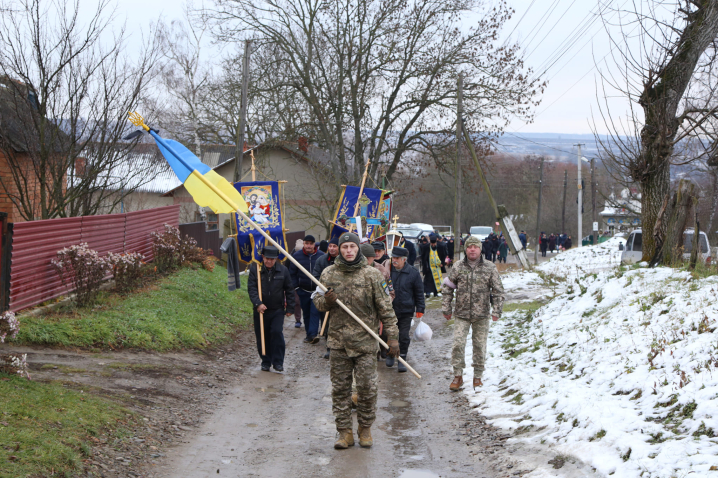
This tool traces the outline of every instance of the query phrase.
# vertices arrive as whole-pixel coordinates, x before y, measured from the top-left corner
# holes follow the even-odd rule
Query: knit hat
[[[315,236],[310,235],[306,235],[303,240],[304,242],[308,242],[315,243],[316,241],[314,237]]]
[[[352,242],[359,246],[360,242],[359,237],[355,234],[347,232],[343,234],[339,237],[338,244],[340,247],[343,243],[348,242]]]
[[[329,244],[338,245],[338,238],[336,237],[334,237],[330,239]]]
[[[362,253],[365,257],[376,257],[376,255],[374,249],[371,244],[366,243],[360,245],[360,249]]]
[[[481,242],[477,237],[473,236],[469,236],[465,242],[465,247],[467,248],[471,245],[475,245],[481,248]]]

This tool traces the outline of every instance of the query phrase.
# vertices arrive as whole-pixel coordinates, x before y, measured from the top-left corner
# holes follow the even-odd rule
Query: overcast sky
[[[525,52],[525,64],[541,72],[558,52],[564,53],[542,77],[549,81],[541,104],[536,110],[535,122],[527,125],[517,120],[511,123],[507,130],[519,134],[529,132],[591,134],[590,120],[593,116],[600,119],[597,107],[596,86],[600,81],[596,64],[610,52],[611,45],[601,20],[597,15],[599,0],[507,0],[516,13],[504,28],[504,37],[519,41]],[[118,24],[126,19],[131,48],[141,48],[140,38],[142,31],[147,31],[151,21],[161,18],[166,22],[182,18],[183,0],[122,0],[117,3]],[[627,103],[621,99],[613,99],[611,103],[614,111],[626,111]],[[631,5],[625,0],[601,0],[602,4]],[[82,0],[85,7],[94,4],[98,0]],[[217,52],[209,50],[209,57],[217,58]],[[601,132],[605,132],[603,125],[598,123]]]

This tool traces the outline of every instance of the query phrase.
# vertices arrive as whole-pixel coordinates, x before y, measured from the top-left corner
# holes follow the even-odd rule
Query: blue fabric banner
[[[279,244],[286,249],[281,206],[280,205],[280,184],[275,181],[256,181],[252,182],[239,182],[233,184],[244,199],[249,209],[248,216]],[[236,213],[235,220],[238,234],[237,238],[238,242],[240,258],[243,262],[261,261],[261,252],[264,246],[265,238]],[[286,257],[280,253],[279,259],[282,260]]]
[[[354,211],[358,200],[360,204],[359,215],[365,218],[380,218],[383,207],[383,192],[381,189],[363,188],[361,201],[359,197],[360,188],[356,186],[346,186],[339,203],[335,217],[334,222],[338,224],[343,216],[350,218],[354,216]],[[369,237],[373,236],[374,226],[365,226],[365,232],[364,236]],[[335,233],[337,226],[333,226],[330,237],[339,236],[343,231]],[[357,231],[354,227],[353,231]]]

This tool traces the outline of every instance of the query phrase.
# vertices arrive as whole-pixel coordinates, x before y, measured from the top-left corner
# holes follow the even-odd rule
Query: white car
[[[494,232],[492,227],[488,226],[474,226],[470,228],[470,235],[475,237],[482,241],[487,237]]]
[[[626,241],[625,249],[622,253],[621,258],[622,263],[632,264],[642,261],[642,229],[637,229],[630,233]],[[711,264],[711,251],[706,233],[701,230],[699,238],[699,259],[707,264]],[[684,238],[683,245],[684,249],[683,256],[684,260],[689,260],[692,249],[694,230],[688,228],[684,233]]]

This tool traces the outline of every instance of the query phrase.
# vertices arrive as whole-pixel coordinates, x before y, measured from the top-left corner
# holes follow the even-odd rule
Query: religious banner
[[[273,239],[284,248],[286,243],[280,201],[280,184],[276,181],[255,181],[251,182],[242,182],[234,183],[234,187],[238,190],[247,205],[249,218],[253,221]],[[240,216],[235,213],[238,246],[240,257],[243,262],[261,261],[261,252],[264,246],[265,238]],[[279,260],[284,259],[284,255],[280,254]]]
[[[330,233],[330,238],[338,237],[344,232],[351,230],[367,240],[375,240],[384,235],[390,221],[392,205],[391,200],[391,193],[380,189],[365,188],[361,189],[355,186],[346,186],[340,199]],[[359,204],[358,218],[353,216],[357,203]],[[357,223],[361,223],[361,230],[357,232]]]

